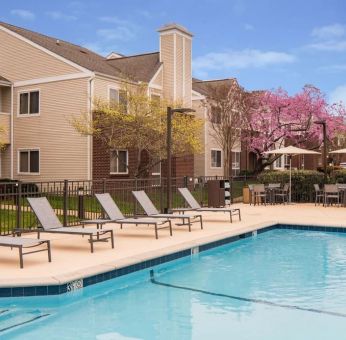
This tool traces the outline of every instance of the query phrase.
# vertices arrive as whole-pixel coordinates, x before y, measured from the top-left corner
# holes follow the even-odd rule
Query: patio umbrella
[[[289,203],[291,203],[291,191],[292,183],[291,179],[292,173],[292,156],[298,155],[311,154],[319,154],[321,153],[311,150],[304,149],[292,146],[276,149],[269,151],[263,153],[266,154],[289,155],[289,167],[290,165],[289,174]]]
[[[328,153],[332,154],[346,154],[346,149],[338,149],[340,150],[335,150]]]

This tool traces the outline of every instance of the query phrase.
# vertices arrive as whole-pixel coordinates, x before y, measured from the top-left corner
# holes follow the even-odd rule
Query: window
[[[211,150],[211,167],[214,168],[221,168],[222,164],[221,159],[221,150]]]
[[[40,159],[39,150],[20,150],[19,153],[19,173],[28,174],[38,174],[40,170]]]
[[[211,109],[211,122],[215,124],[221,124],[221,110],[220,108],[216,106],[212,106]]]
[[[32,91],[28,92],[24,92],[20,93],[19,101],[19,114],[22,115],[39,114],[39,102],[40,100],[39,91]]]
[[[109,102],[110,106],[116,105],[119,104],[122,111],[123,109],[124,113],[127,113],[128,101],[127,97],[127,93],[125,90],[121,90],[113,88],[110,88],[109,91]]]
[[[111,88],[109,90],[109,103],[111,106],[117,104],[118,102],[119,97],[119,93],[117,89]]]
[[[160,103],[161,99],[161,96],[156,94],[151,94],[151,96],[150,96],[152,101],[155,103]]]
[[[113,174],[127,174],[128,172],[128,151],[126,150],[113,150],[112,152],[111,150],[110,161],[110,173]]]
[[[282,168],[283,164],[282,159],[284,157],[280,156],[275,162],[275,168]]]
[[[152,175],[161,175],[161,161],[156,160],[158,161],[154,162],[156,163],[152,168]]]

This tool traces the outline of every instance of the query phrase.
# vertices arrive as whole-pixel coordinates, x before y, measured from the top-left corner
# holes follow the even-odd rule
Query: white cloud
[[[313,29],[311,35],[316,38],[321,39],[332,39],[339,38],[344,36],[346,32],[346,26],[336,23],[337,24],[328,25],[320,27],[317,27]]]
[[[19,17],[26,20],[34,20],[35,18],[35,14],[32,12],[28,10],[20,9],[15,9],[10,11],[11,14]]]
[[[105,40],[109,41],[113,41],[117,40],[126,41],[134,38],[135,36],[134,32],[128,28],[123,26],[119,26],[119,27],[112,29],[98,29],[97,32],[98,36],[99,36]]]
[[[98,29],[97,32],[98,36],[107,41],[113,41],[118,40],[125,41],[133,39],[136,35],[138,30],[137,25],[129,21],[121,19],[115,16],[105,16],[98,18],[101,22],[114,24],[112,28],[108,28]]]
[[[77,17],[73,15],[68,15],[63,13],[59,11],[47,11],[45,14],[51,18],[51,19],[58,20],[72,21],[77,20]]]
[[[329,102],[332,103],[337,103],[342,102],[346,104],[346,85],[342,85],[337,87],[329,94]]]
[[[198,57],[193,60],[193,66],[194,70],[199,76],[204,75],[211,70],[223,70],[232,68],[234,69],[259,68],[279,64],[284,64],[296,62],[296,58],[294,55],[283,52],[269,51],[262,51],[254,49],[246,49],[239,51],[233,51],[233,50],[217,53],[209,53],[203,56]]]
[[[346,64],[334,64],[332,65],[328,65],[319,67],[318,70],[320,71],[335,72],[346,71]]]
[[[346,40],[341,40],[343,41],[328,41],[318,42],[307,45],[307,48],[316,50],[325,51],[337,51],[335,52],[345,51],[346,49]]]
[[[254,26],[250,24],[246,23],[244,26],[244,29],[248,31],[250,31],[254,30]]]
[[[305,48],[321,51],[331,51],[338,52],[346,50],[346,38],[345,40],[346,32],[346,26],[338,23],[333,24],[320,27],[317,27],[312,30],[311,34],[314,38],[314,42],[305,46]]]

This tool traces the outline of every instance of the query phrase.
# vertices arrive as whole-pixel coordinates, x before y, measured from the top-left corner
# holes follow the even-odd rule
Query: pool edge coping
[[[334,224],[326,226],[325,224],[295,223],[283,221],[268,221],[252,225],[237,232],[228,232],[216,235],[205,237],[178,245],[171,246],[164,249],[151,251],[112,262],[102,264],[82,270],[62,275],[43,278],[36,278],[36,280],[45,280],[40,282],[30,282],[16,283],[12,285],[0,285],[0,298],[11,297],[45,296],[50,295],[59,295],[81,289],[85,287],[155,266],[160,264],[167,263],[180,258],[190,256],[197,252],[201,252],[252,236],[254,232],[261,233],[278,228],[285,229],[338,232],[346,232],[346,225],[339,224]]]

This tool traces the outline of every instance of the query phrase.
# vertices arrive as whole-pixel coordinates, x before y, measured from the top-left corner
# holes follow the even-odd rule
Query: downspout
[[[14,87],[12,83],[11,88],[11,101],[10,128],[10,140],[11,148],[10,167],[10,178],[13,179],[14,179],[14,125],[13,127],[14,119],[14,110],[13,106],[14,102]]]
[[[92,136],[88,135],[90,136],[87,136],[87,178],[88,180],[92,180],[92,169],[93,165],[92,164],[93,160],[92,155],[93,149]],[[90,79],[88,81],[88,105],[89,119],[91,120],[93,119],[92,114],[93,105],[94,87],[94,81],[95,75],[92,75]]]

